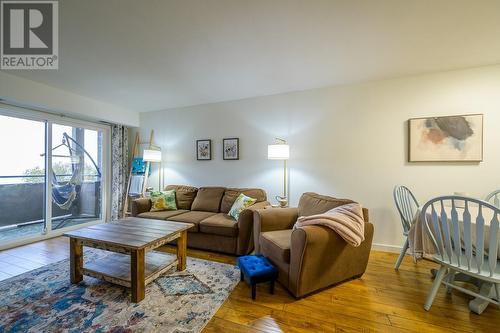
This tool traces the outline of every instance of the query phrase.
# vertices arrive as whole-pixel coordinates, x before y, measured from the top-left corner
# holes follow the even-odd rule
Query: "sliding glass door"
[[[94,130],[58,124],[52,124],[52,157],[51,161],[52,169],[51,180],[52,190],[52,220],[51,226],[52,230],[85,223],[101,219],[102,187],[102,132]]]
[[[10,242],[18,239],[42,235],[46,230],[45,209],[45,190],[46,186],[45,169],[45,143],[47,122],[30,120],[0,115],[0,154],[1,158],[0,167],[0,244]]]
[[[60,121],[49,116],[42,120],[43,115],[29,119],[3,113],[0,108],[0,153],[2,157],[0,165],[0,249],[41,238],[53,236],[82,226],[101,222],[105,219],[106,205],[104,185],[107,173],[106,150],[108,131],[107,127],[80,122]]]

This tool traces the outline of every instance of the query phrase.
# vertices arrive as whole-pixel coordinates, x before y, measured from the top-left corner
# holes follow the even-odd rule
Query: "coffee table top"
[[[194,226],[189,223],[174,222],[140,218],[133,218],[133,217],[102,224],[95,225],[64,233],[64,235],[72,238],[109,244],[131,249],[139,249],[151,247],[155,243],[160,242]]]

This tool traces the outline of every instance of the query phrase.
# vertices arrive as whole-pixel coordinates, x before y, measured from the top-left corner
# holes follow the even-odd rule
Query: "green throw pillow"
[[[254,203],[258,200],[247,196],[245,196],[242,192],[237,198],[231,208],[228,214],[228,215],[232,216],[235,220],[238,220],[240,213],[245,209],[254,204]]]
[[[157,191],[152,193],[151,196],[152,205],[150,211],[153,212],[158,211],[173,210],[177,210],[175,196],[175,190],[171,190],[167,191]]]

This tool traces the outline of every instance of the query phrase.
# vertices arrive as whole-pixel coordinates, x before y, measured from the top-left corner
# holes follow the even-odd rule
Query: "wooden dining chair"
[[[403,230],[403,234],[406,238],[402,249],[394,267],[397,271],[399,267],[409,246],[408,235],[410,229],[413,223],[414,218],[419,205],[418,202],[413,194],[406,186],[399,185],[394,187],[393,194],[395,204],[400,216],[402,224]]]
[[[453,288],[470,295],[500,306],[500,262],[498,258],[498,237],[500,213],[500,209],[487,202],[477,199],[459,196],[442,196],[430,200],[423,207],[420,214],[420,219],[424,226],[436,249],[436,254],[432,257],[440,266],[426,300],[424,309],[429,310],[442,282],[447,288]],[[494,285],[496,296],[496,300],[488,296],[482,295],[454,284],[454,278],[457,273],[461,273],[471,277]],[[488,249],[485,248],[485,240],[488,240]]]
[[[499,189],[490,193],[486,196],[484,200],[491,203],[495,206],[500,208],[500,189]]]

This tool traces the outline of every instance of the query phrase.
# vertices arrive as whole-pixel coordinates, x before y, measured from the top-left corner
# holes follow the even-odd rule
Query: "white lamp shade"
[[[161,152],[162,151],[158,150],[145,149],[143,153],[143,159],[144,161],[155,162],[161,162]]]
[[[268,145],[268,159],[273,160],[288,160],[289,158],[289,145],[285,144],[275,144],[271,145]]]

